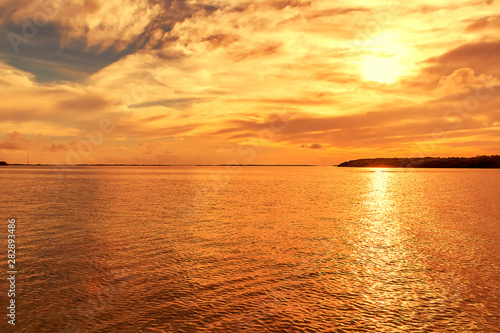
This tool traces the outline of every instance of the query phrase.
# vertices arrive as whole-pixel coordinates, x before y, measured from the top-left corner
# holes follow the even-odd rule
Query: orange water
[[[8,166],[0,169],[2,189],[2,248],[6,248],[7,218],[17,218],[18,261],[17,332],[173,332],[352,331],[497,331],[500,326],[500,170],[418,169],[357,169],[326,167],[249,167],[229,170],[224,167],[78,167],[65,169]],[[6,305],[7,283],[2,279],[2,309]],[[0,330],[8,328],[4,314]]]

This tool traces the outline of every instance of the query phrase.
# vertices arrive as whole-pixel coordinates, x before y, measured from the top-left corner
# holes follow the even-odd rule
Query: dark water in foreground
[[[90,167],[74,168],[58,173],[49,167],[5,167],[0,170],[2,189],[2,248],[6,249],[7,218],[16,218],[18,255],[17,332],[257,332],[268,331],[309,332],[377,331],[381,332],[426,331],[495,332],[500,328],[500,170],[418,169],[344,169],[329,167],[250,167],[228,172],[225,167]],[[3,277],[0,291],[3,310],[7,305],[7,283]],[[0,331],[8,331],[4,309]],[[6,275],[6,265],[2,264],[2,276]]]

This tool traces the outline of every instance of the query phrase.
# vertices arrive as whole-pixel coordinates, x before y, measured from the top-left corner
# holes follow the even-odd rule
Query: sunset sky
[[[336,164],[346,160],[367,157],[464,156],[499,153],[500,113],[500,3],[496,1],[395,1],[209,0],[203,1],[107,0],[0,0],[0,159],[12,163],[25,163],[28,150],[31,163],[41,163],[290,164]]]

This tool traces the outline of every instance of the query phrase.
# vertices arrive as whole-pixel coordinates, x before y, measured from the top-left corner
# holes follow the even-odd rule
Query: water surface
[[[426,331],[497,331],[500,326],[500,244],[500,170],[426,169],[348,169],[328,167],[251,167],[229,169],[225,167],[78,167],[63,169],[47,167],[9,167],[0,168],[3,219],[16,217],[18,228],[18,332],[216,332],[221,331],[262,332]],[[1,239],[5,245],[6,224]],[[5,319],[0,328],[8,328]]]

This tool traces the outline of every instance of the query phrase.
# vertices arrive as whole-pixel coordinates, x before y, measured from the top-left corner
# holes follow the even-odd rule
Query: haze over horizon
[[[498,136],[500,132],[500,40],[496,34],[500,28],[499,1],[413,1],[411,5],[398,1],[317,1],[235,0],[177,1],[137,0],[25,1],[3,0],[0,4],[0,117],[0,160],[10,163],[25,163],[28,150],[31,163],[254,164],[307,164],[328,165],[366,157],[468,156],[498,154]]]

